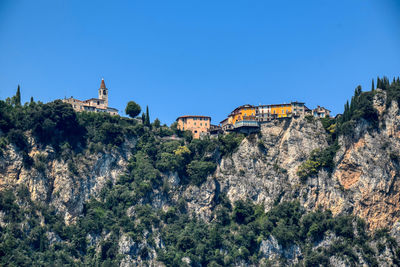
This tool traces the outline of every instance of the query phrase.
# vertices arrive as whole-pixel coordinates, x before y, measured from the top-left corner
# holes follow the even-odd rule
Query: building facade
[[[323,107],[319,106],[316,106],[318,107],[312,110],[312,114],[314,117],[321,118],[330,117],[330,110],[327,109]]]
[[[234,125],[236,122],[246,120],[256,120],[256,110],[255,106],[247,104],[238,107],[234,110],[228,115],[228,123]]]
[[[197,115],[192,116],[188,115],[189,116],[183,116],[179,117],[176,119],[177,123],[178,123],[177,128],[182,131],[186,131],[187,130],[192,132],[193,136],[195,139],[199,139],[200,137],[209,133],[211,122],[211,117],[205,116],[195,116]]]
[[[306,108],[304,104],[304,103],[295,101],[297,102],[292,102],[289,104],[276,104],[264,105],[260,105],[256,107],[256,115],[259,121],[268,121],[272,119],[289,117],[292,116],[301,116],[305,114],[305,110]]]
[[[88,111],[91,112],[103,112],[108,113],[111,115],[118,115],[118,110],[114,108],[108,106],[108,90],[105,85],[104,79],[102,79],[100,87],[98,90],[98,98],[93,98],[86,100],[79,100],[72,97],[63,99],[63,102],[71,104],[74,110],[78,112]]]

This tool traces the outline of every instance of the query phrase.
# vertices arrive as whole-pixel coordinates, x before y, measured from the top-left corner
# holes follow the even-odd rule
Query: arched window
[[[104,91],[103,89],[103,95],[106,95],[107,94],[105,89]]]

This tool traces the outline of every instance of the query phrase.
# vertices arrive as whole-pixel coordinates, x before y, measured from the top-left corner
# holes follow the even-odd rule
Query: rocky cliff
[[[319,119],[302,117],[277,120],[262,124],[260,132],[246,137],[235,151],[220,158],[218,148],[208,156],[219,159],[216,170],[199,185],[185,183],[185,178],[172,171],[160,174],[166,188],[153,188],[151,192],[127,209],[126,215],[133,220],[136,226],[144,223],[136,216],[136,205],[149,204],[153,209],[168,212],[180,202],[184,204],[186,213],[197,217],[209,223],[215,221],[219,197],[224,196],[231,202],[248,199],[257,204],[262,204],[267,213],[276,203],[297,200],[305,210],[330,209],[334,215],[350,214],[364,219],[371,232],[381,228],[388,228],[393,239],[400,242],[400,207],[399,203],[400,185],[400,113],[397,101],[388,102],[385,91],[377,90],[374,95],[373,104],[379,115],[379,126],[374,126],[363,118],[355,124],[353,134],[338,136],[338,150],[333,158],[334,168],[320,168],[305,179],[299,179],[298,170],[309,158],[313,151],[327,149],[330,145],[329,134]],[[28,187],[32,200],[47,204],[55,208],[68,224],[74,224],[84,210],[84,203],[90,199],[97,198],[106,184],[114,186],[120,175],[126,173],[129,160],[136,148],[136,138],[129,138],[118,148],[106,149],[102,152],[92,153],[87,150],[79,154],[67,149],[61,157],[57,156],[50,146],[41,149],[32,138],[28,138],[32,148],[29,154],[34,160],[33,167],[25,169],[22,156],[13,145],[9,144],[0,158],[0,188],[13,188],[20,183]],[[157,252],[166,248],[159,231],[153,227],[142,232],[140,240],[133,239],[126,233],[121,233],[116,241],[119,255],[123,255],[122,266],[131,266],[143,264],[162,265],[157,259]],[[287,264],[296,264],[305,257],[299,245],[281,246],[272,235],[259,241],[259,252],[266,265],[283,258]],[[396,264],[392,261],[396,252],[390,246],[375,242],[370,244],[374,251],[380,251],[379,265]],[[99,254],[107,241],[112,239],[110,232],[104,231],[96,235],[88,234],[85,239]],[[315,251],[338,242],[340,238],[331,233],[315,244]],[[329,264],[347,266],[350,262],[331,255]],[[182,265],[197,266],[190,258],[182,257]],[[233,265],[250,265],[249,262],[238,260]],[[357,254],[359,265],[368,264]]]
[[[63,157],[56,157],[54,150],[49,146],[44,149],[39,149],[35,143],[33,138],[29,138],[32,149],[30,155],[34,160],[33,166],[29,168],[24,167],[22,155],[16,151],[15,146],[9,145],[2,156],[0,163],[0,187],[5,188],[14,187],[20,184],[28,187],[32,200],[46,203],[56,208],[57,211],[64,216],[66,223],[73,222],[75,218],[81,214],[83,208],[83,204],[91,197],[96,197],[107,182],[115,183],[119,175],[125,172],[128,160],[131,155],[131,150],[134,145],[134,140],[127,141],[121,148],[95,153],[90,153],[89,149],[82,154],[75,155],[73,151],[69,150],[64,151]]]
[[[222,159],[215,173],[199,188],[188,188],[185,193],[193,210],[204,214],[205,218],[210,213],[215,195],[224,192],[232,202],[239,199],[249,198],[255,202],[264,204],[267,210],[277,201],[298,199],[306,209],[315,209],[320,206],[331,210],[334,215],[342,213],[350,213],[365,219],[371,230],[386,227],[391,228],[400,219],[399,188],[400,167],[399,163],[400,155],[400,113],[398,105],[394,100],[386,109],[386,94],[381,90],[374,97],[374,108],[380,112],[379,128],[372,130],[367,121],[362,121],[356,125],[354,137],[339,137],[339,144],[340,148],[334,159],[335,167],[331,174],[323,169],[302,183],[296,172],[301,164],[305,161],[314,149],[324,149],[328,146],[327,139],[328,134],[318,119],[295,118],[286,120],[278,120],[263,124],[260,133],[244,139],[239,148],[233,155]]]

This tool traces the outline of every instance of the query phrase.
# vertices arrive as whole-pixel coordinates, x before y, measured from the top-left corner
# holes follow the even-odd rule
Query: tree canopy
[[[137,103],[133,101],[129,101],[127,105],[125,110],[126,114],[133,118],[140,114],[141,110],[141,107]]]

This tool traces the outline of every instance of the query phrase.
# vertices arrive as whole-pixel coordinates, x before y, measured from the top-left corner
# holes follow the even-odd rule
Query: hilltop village
[[[100,87],[98,90],[98,98],[93,98],[86,100],[80,100],[76,99],[71,96],[70,98],[65,98],[61,101],[71,104],[74,110],[78,112],[86,111],[97,112],[105,112],[110,114],[111,115],[118,115],[118,110],[114,108],[108,106],[108,90],[106,87],[104,79],[103,80],[102,78]]]
[[[295,101],[287,104],[278,104],[260,105],[256,106],[248,104],[237,107],[222,121],[217,125],[211,124],[211,117],[207,116],[193,115],[189,115],[181,116],[176,119],[178,129],[184,131],[191,131],[195,139],[208,135],[212,135],[220,133],[233,131],[238,132],[249,133],[257,131],[262,123],[266,123],[274,120],[292,117],[309,116],[320,118],[330,117],[330,110],[320,106],[311,110],[302,102]],[[108,88],[106,88],[104,79],[102,79],[98,93],[98,98],[93,98],[86,100],[79,100],[72,97],[63,99],[63,102],[71,104],[74,110],[78,112],[86,111],[93,112],[104,112],[113,115],[118,115],[118,110],[108,106]]]
[[[232,131],[248,133],[258,131],[262,123],[266,123],[274,120],[292,117],[309,116],[320,118],[330,117],[330,110],[320,106],[312,110],[305,106],[305,103],[296,101],[288,104],[278,104],[262,105],[256,106],[248,104],[237,107],[229,114],[227,118],[220,122],[219,125],[211,125],[211,117],[205,116],[199,116],[195,115],[191,116],[182,116],[177,118],[178,128],[183,131],[188,130],[192,132],[194,138],[199,138],[205,135],[221,133],[221,132]]]

